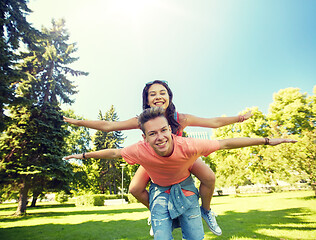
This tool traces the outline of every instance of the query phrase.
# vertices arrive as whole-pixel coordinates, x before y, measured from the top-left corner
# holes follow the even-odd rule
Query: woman
[[[202,118],[187,114],[177,113],[173,101],[173,94],[167,83],[164,81],[156,80],[146,84],[143,90],[143,109],[151,107],[161,107],[165,109],[166,116],[174,134],[181,135],[184,128],[188,126],[196,126],[210,128],[216,128],[230,124],[243,121],[252,116],[251,111],[241,116],[209,118]],[[215,187],[215,173],[203,162],[201,158],[198,158],[193,165],[190,171],[200,180],[200,192],[202,203],[202,207],[206,210],[206,214],[202,215],[210,230],[217,235],[221,235],[221,230],[217,224],[214,214],[210,209],[210,204]],[[135,117],[125,121],[115,122],[101,121],[77,120],[64,117],[64,120],[69,123],[94,129],[107,132],[134,129],[139,128],[137,117]],[[130,183],[129,190],[134,196],[149,209],[149,200],[148,193],[146,189],[149,179],[149,177],[143,167],[139,167]]]

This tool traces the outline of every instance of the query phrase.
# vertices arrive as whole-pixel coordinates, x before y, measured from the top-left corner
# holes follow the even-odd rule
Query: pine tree
[[[27,0],[7,0],[5,1],[1,1],[0,8],[0,80],[0,132],[4,131],[10,120],[10,118],[3,112],[6,106],[19,103],[19,99],[16,98],[14,90],[21,77],[21,72],[17,70],[14,66],[19,60],[20,58],[16,50],[20,47],[21,43],[23,43],[30,48],[35,47],[32,43],[35,38],[39,35],[39,32],[33,28],[31,26],[26,20],[26,15],[32,11],[26,5]]]
[[[43,37],[38,39],[36,43],[38,49],[23,54],[24,60],[18,67],[21,72],[25,73],[25,78],[21,80],[16,90],[16,94],[20,97],[24,99],[24,104],[9,107],[14,123],[8,129],[0,141],[2,153],[0,167],[1,174],[6,176],[1,183],[11,183],[20,193],[18,208],[16,214],[20,215],[25,213],[28,194],[30,190],[36,195],[46,189],[61,189],[68,190],[69,182],[72,176],[71,165],[62,159],[65,154],[64,141],[67,131],[62,127],[63,123],[61,110],[59,106],[60,102],[71,103],[70,96],[76,92],[73,84],[67,77],[68,73],[74,76],[87,75],[87,73],[71,69],[67,65],[75,61],[70,55],[76,51],[73,44],[66,43],[69,37],[65,29],[64,20],[56,21],[52,20],[52,29],[43,28]]]
[[[118,186],[120,186],[121,179],[120,162],[116,159],[109,159],[105,160],[101,159],[95,159],[94,162],[95,166],[97,166],[97,183],[98,189],[100,193],[104,193],[108,190],[110,194],[117,194]],[[123,143],[124,139],[123,135],[121,131],[105,132],[97,131],[94,136],[93,143],[95,147],[95,151],[103,149],[113,149],[122,148],[119,146]],[[118,117],[113,105],[112,105],[109,111],[108,110],[103,117],[101,110],[99,113],[98,119],[108,121],[118,121]]]

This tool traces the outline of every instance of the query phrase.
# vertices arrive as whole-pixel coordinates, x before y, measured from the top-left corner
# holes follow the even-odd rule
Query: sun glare
[[[143,12],[145,8],[152,4],[154,0],[114,0],[116,1],[111,1],[110,4],[109,8],[111,12],[125,15],[134,16],[138,15]]]

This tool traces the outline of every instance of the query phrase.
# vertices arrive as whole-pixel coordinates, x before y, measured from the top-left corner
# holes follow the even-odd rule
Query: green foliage
[[[309,96],[305,93],[303,94],[296,88],[291,88],[283,89],[274,95],[274,102],[270,105],[269,114],[265,115],[256,108],[251,109],[255,116],[242,123],[238,123],[223,127],[215,130],[213,134],[214,138],[218,139],[242,137],[268,137],[272,138],[279,137],[291,138],[299,141],[295,144],[283,144],[276,146],[256,146],[232,150],[218,151],[210,155],[206,162],[210,163],[216,167],[217,184],[219,187],[228,186],[237,186],[254,183],[275,183],[279,180],[283,180],[289,182],[296,182],[303,179],[311,183],[315,181],[316,164],[315,151],[315,139],[316,135],[315,128],[316,124],[315,119],[316,113],[315,100],[316,86],[314,86],[314,96]]]
[[[76,201],[76,206],[104,206],[104,200],[117,199],[121,199],[122,196],[120,195],[113,195],[97,194],[93,194],[91,195],[87,194],[85,195],[77,196]],[[130,193],[129,195],[123,195],[123,197],[126,201],[130,201],[128,200],[131,199],[131,201],[135,201],[130,195],[129,197]]]
[[[30,189],[36,197],[44,191],[57,191],[62,189],[68,192],[70,182],[73,178],[72,166],[68,162],[61,160],[65,154],[65,138],[68,133],[63,127],[62,114],[59,106],[60,102],[71,103],[72,101],[69,96],[76,93],[75,87],[71,81],[66,78],[69,73],[73,76],[86,75],[84,72],[72,70],[68,65],[77,59],[70,56],[75,52],[74,45],[65,43],[69,37],[65,29],[63,20],[57,22],[53,21],[53,25],[51,29],[43,28],[43,34],[32,43],[37,47],[30,51],[22,54],[24,58],[16,67],[24,76],[16,87],[15,95],[24,100],[22,104],[13,105],[8,108],[12,119],[12,123],[1,137],[0,142],[1,155],[0,170],[1,180],[0,184],[11,184],[12,188],[20,188],[20,202],[17,214],[25,213],[26,207],[26,202]]]
[[[131,194],[126,194],[128,195],[124,195],[124,197],[127,196],[127,199],[128,203],[138,203],[139,201]]]
[[[122,177],[120,164],[122,161],[115,159],[91,159],[90,161],[84,162],[89,179],[91,183],[91,188],[94,193],[104,193],[108,192],[111,194],[117,194],[118,190],[121,185]],[[105,132],[97,131],[93,137],[93,142],[95,151],[103,149],[116,149],[120,147],[124,140],[123,134],[119,131],[109,132]],[[108,111],[103,115],[101,111],[99,113],[99,120],[110,121],[118,121],[118,117],[113,105],[112,105],[109,111]],[[126,178],[128,177],[125,173],[124,176]]]
[[[27,6],[27,0],[7,0],[5,1],[1,1],[0,8],[0,60],[1,64],[0,79],[0,133],[7,127],[10,122],[10,117],[5,114],[4,110],[6,106],[20,103],[20,99],[16,96],[14,90],[23,75],[24,74],[15,68],[15,64],[22,58],[17,51],[22,42],[29,48],[34,48],[34,39],[39,36],[38,31],[31,27],[31,26],[26,20],[26,15],[32,11]]]
[[[56,201],[62,204],[63,203],[67,202],[68,200],[68,196],[65,191],[61,190],[63,191],[61,191],[57,193],[56,193],[55,197],[55,201]]]

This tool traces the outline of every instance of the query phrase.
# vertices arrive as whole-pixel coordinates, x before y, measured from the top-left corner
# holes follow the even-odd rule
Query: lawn
[[[17,204],[0,204],[0,239],[9,240],[18,239],[25,240],[29,239],[66,240],[83,239],[87,240],[110,239],[154,239],[149,236],[149,227],[146,220],[150,213],[140,204],[133,204],[98,207],[77,207],[72,203],[63,204],[51,203],[38,203],[38,207],[27,209],[27,216],[21,217],[11,217],[16,208]],[[280,240],[291,239],[316,239],[316,199],[313,191],[300,191],[296,192],[290,192],[256,195],[228,196],[214,197],[212,206],[218,215],[218,222],[223,231],[223,235],[219,237],[212,234],[205,225],[205,239],[276,239]],[[181,233],[179,229],[174,231],[174,239],[181,239]]]

